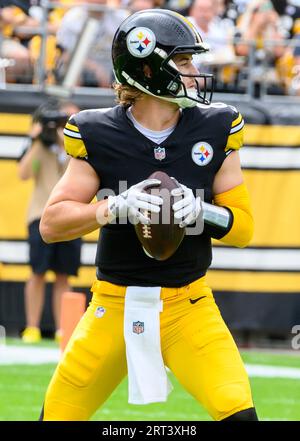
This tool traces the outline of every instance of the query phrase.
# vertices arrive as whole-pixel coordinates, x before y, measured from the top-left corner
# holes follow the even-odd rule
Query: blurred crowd
[[[194,60],[200,70],[214,73],[216,77],[216,90],[223,92],[244,92],[249,90],[249,80],[259,95],[262,83],[266,93],[275,94],[300,95],[300,0],[60,0],[49,2],[45,0],[0,0],[0,85],[6,83],[37,84],[41,82],[60,85],[65,81],[77,47],[90,37],[87,55],[80,63],[80,69],[75,70],[72,80],[76,86],[93,87],[110,87],[113,78],[110,57],[111,42],[117,28],[127,15],[139,10],[159,7],[173,10],[181,13],[189,18],[200,32],[204,42],[209,45],[211,51]],[[88,37],[86,33],[88,25],[92,29]]]

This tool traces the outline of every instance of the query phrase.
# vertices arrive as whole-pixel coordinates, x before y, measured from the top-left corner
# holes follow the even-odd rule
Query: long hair
[[[132,86],[128,85],[124,85],[116,83],[113,84],[113,89],[115,90],[116,96],[116,100],[120,105],[125,106],[129,106],[133,104],[142,97],[143,93],[143,92]]]

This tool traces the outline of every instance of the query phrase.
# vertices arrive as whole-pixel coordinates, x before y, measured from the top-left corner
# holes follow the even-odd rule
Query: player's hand
[[[110,222],[116,218],[129,218],[130,222],[134,224],[140,223],[145,224],[150,224],[151,222],[145,213],[145,211],[153,213],[160,213],[160,205],[162,205],[163,201],[161,197],[149,194],[143,191],[148,187],[157,186],[161,184],[161,181],[154,179],[148,179],[138,183],[138,184],[132,186],[127,190],[117,196],[108,196],[108,210]]]
[[[174,216],[175,220],[179,221],[179,227],[182,228],[194,223],[200,214],[201,212],[201,198],[199,197],[195,198],[192,190],[184,185],[179,183],[175,178],[171,178],[175,180],[179,187],[171,191],[171,195],[175,197],[180,197],[180,200],[179,200],[173,204],[172,208],[174,212]]]

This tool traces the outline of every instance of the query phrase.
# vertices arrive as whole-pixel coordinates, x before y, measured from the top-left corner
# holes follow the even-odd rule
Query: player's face
[[[193,60],[192,55],[188,54],[177,54],[173,59],[176,65],[178,70],[181,74],[188,75],[196,75],[200,73],[193,63]],[[187,89],[196,88],[195,78],[181,76],[182,80]]]

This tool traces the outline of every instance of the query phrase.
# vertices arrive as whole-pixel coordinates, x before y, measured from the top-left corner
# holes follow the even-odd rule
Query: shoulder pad
[[[69,119],[65,126],[64,131],[64,144],[67,154],[75,158],[86,158],[88,155],[87,151],[78,127],[76,123],[76,115],[72,115]]]
[[[243,143],[244,131],[244,120],[241,114],[235,107],[231,106],[228,106],[231,108],[232,112],[232,120],[230,129],[229,134],[227,139],[227,143],[225,148],[225,152],[228,154],[233,150],[238,150],[242,147]]]

